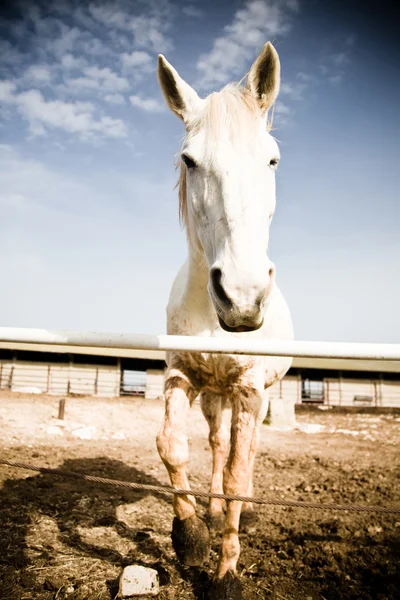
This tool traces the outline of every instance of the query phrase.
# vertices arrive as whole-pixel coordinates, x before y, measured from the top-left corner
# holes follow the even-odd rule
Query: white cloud
[[[144,49],[149,49],[159,52],[164,52],[172,48],[172,42],[166,35],[169,28],[175,12],[172,4],[167,1],[162,2],[154,2],[148,3],[147,10],[142,14],[133,14],[111,2],[102,4],[91,3],[89,6],[89,11],[93,18],[97,21],[108,27],[113,27],[132,34],[134,39],[133,46]]]
[[[343,74],[337,74],[328,77],[328,81],[333,85],[337,85],[343,82]]]
[[[10,41],[2,39],[0,39],[0,53],[2,66],[5,65],[17,66],[22,62],[23,58],[22,54],[16,47],[12,45]]]
[[[65,102],[58,100],[46,100],[40,91],[33,89],[19,93],[15,93],[16,86],[9,82],[1,82],[0,89],[0,97],[3,101],[15,106],[23,118],[28,121],[30,129],[32,135],[43,135],[49,129],[59,129],[71,133],[78,134],[83,140],[95,136],[103,136],[113,138],[121,138],[127,135],[126,127],[123,121],[106,116],[96,118],[94,105],[89,102]]]
[[[127,13],[117,8],[116,4],[108,3],[98,4],[91,2],[88,8],[89,12],[94,19],[99,22],[110,27],[115,27],[119,29],[126,30],[130,30],[130,19]]]
[[[237,10],[231,23],[224,28],[224,34],[215,39],[212,50],[208,53],[199,57],[197,68],[200,74],[198,85],[204,88],[208,88],[225,83],[238,74],[243,75],[249,60],[253,58],[255,52],[259,51],[267,40],[276,36],[286,34],[290,29],[294,13],[298,11],[298,3],[294,0],[248,0],[243,8]]]
[[[0,81],[0,102],[7,103],[13,102],[14,98],[14,93],[17,87],[15,83],[15,82],[10,81],[6,80],[4,81]]]
[[[98,81],[102,89],[106,89],[112,91],[123,91],[129,89],[129,81],[125,78],[120,76],[109,68],[107,67],[103,68],[95,67],[86,67],[83,72],[90,78],[96,81]]]
[[[335,67],[340,67],[347,64],[349,62],[349,58],[346,52],[339,52],[341,53],[336,53],[330,56],[332,62]]]
[[[156,52],[165,52],[170,51],[173,47],[172,41],[165,35],[165,29],[169,28],[168,20],[164,23],[156,16],[149,17],[142,15],[132,20],[132,29],[134,36],[134,42],[136,46],[143,48],[148,48]]]
[[[126,103],[125,99],[123,95],[118,93],[114,93],[116,94],[107,94],[104,98],[104,100],[111,104],[120,105],[124,104]]]
[[[151,71],[154,67],[154,59],[150,55],[150,54],[144,51],[134,51],[131,53],[123,53],[121,56],[121,60],[122,64],[125,69],[133,69],[138,70],[142,72],[147,72]]]
[[[279,116],[284,115],[282,116],[287,116],[292,112],[289,106],[287,105],[283,102],[279,100],[278,100],[275,105],[274,109],[274,113]]]
[[[76,69],[77,70],[83,69],[87,65],[87,61],[82,57],[77,58],[72,54],[68,53],[61,57],[61,64],[65,69],[70,70]]]
[[[154,113],[163,112],[165,108],[164,104],[157,99],[153,98],[144,98],[138,95],[131,95],[129,99],[132,105],[145,111]]]
[[[281,83],[280,94],[289,98],[293,100],[299,100],[303,97],[303,93],[308,87],[309,83],[303,80],[301,81],[297,81],[289,83],[285,81]]]
[[[78,77],[74,78],[70,78],[66,80],[66,91],[70,93],[79,94],[83,91],[93,90],[100,90],[101,84],[99,80],[88,77]],[[60,86],[59,90],[62,90],[64,86]]]
[[[97,38],[92,37],[86,41],[82,44],[83,50],[85,53],[93,56],[102,57],[100,56],[107,57],[114,55],[114,50],[108,45],[107,45]]]
[[[28,67],[24,74],[24,77],[31,80],[35,80],[40,83],[46,83],[50,82],[52,77],[50,68],[45,65],[32,65]]]
[[[117,93],[128,90],[130,86],[128,80],[114,72],[108,67],[100,68],[96,66],[92,66],[90,67],[85,67],[82,72],[84,76],[73,78],[67,78],[65,81],[66,86],[62,85],[59,89],[71,93],[78,94],[82,92],[94,91],[102,93]]]
[[[84,36],[83,32],[78,27],[69,27],[58,21],[61,32],[58,34],[54,31],[47,41],[47,50],[52,53],[61,56],[71,52],[76,47],[78,40],[80,41]]]
[[[296,78],[300,81],[306,83],[311,83],[315,82],[316,79],[315,76],[311,75],[311,74],[301,71],[297,73]]]

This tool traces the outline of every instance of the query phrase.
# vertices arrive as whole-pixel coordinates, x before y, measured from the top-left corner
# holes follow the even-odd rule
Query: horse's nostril
[[[210,276],[213,290],[218,299],[224,304],[228,306],[232,306],[232,302],[226,293],[221,283],[222,276],[222,272],[220,268],[213,267],[210,272]]]

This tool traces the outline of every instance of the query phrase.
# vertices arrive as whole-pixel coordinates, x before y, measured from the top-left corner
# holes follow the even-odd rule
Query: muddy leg
[[[262,404],[257,418],[255,430],[254,430],[249,453],[249,468],[250,472],[249,479],[249,483],[246,495],[252,498],[253,494],[253,478],[255,458],[258,447],[260,435],[260,429],[268,410],[268,392],[265,390]],[[258,521],[258,514],[256,511],[253,503],[243,503],[240,521],[240,530],[249,533],[253,532]]]
[[[248,489],[250,472],[250,450],[263,398],[262,393],[253,390],[245,396],[237,396],[232,400],[231,445],[228,462],[224,470],[224,493],[231,495],[245,495]],[[216,577],[211,594],[212,600],[241,600],[241,585],[236,573],[236,568],[240,553],[240,547],[238,533],[242,503],[237,501],[228,501],[225,522],[225,526]]]
[[[213,456],[211,487],[210,491],[214,493],[223,493],[223,470],[225,465],[229,436],[225,426],[222,422],[222,417],[225,406],[225,402],[222,398],[208,394],[202,394],[201,399],[201,405],[202,411],[209,425],[209,441]],[[221,499],[211,498],[209,503],[208,518],[213,528],[222,532],[224,524],[224,515],[223,510],[225,502]]]
[[[189,482],[187,476],[186,469],[189,459],[188,440],[186,432],[186,416],[195,392],[187,378],[184,374],[173,369],[166,375],[165,393],[166,403],[164,421],[160,432],[157,437],[157,445],[160,456],[166,467],[170,477],[171,483],[174,487],[182,489],[189,489]],[[176,517],[173,522],[172,541],[175,552],[182,563],[189,566],[200,566],[209,557],[209,533],[206,524],[195,515],[196,502],[193,496],[186,496],[174,496],[173,506]]]

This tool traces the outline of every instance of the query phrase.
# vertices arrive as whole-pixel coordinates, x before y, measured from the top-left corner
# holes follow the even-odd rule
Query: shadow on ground
[[[206,600],[212,571],[215,566],[220,538],[214,535],[211,562],[203,569],[184,569],[177,563],[170,544],[170,530],[172,514],[171,496],[99,485],[42,474],[22,479],[7,479],[0,493],[0,600],[63,600],[109,600],[116,595],[118,578],[123,566],[134,563],[153,567],[159,572],[161,585],[160,600]],[[245,599],[297,600],[395,600],[400,588],[400,531],[395,518],[379,516],[350,516],[339,519],[334,515],[288,510],[275,511],[265,507],[256,534],[241,535],[242,550],[239,571],[243,578]],[[65,459],[60,469],[115,479],[161,485],[156,478],[111,457]],[[321,478],[330,469],[325,465],[317,465],[315,473],[308,472],[309,480]],[[294,467],[283,463],[281,468],[282,480]],[[307,465],[299,461],[298,468],[307,473]],[[343,477],[336,469],[332,477]]]

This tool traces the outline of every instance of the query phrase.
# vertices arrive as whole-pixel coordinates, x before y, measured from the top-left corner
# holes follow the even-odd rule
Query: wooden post
[[[47,395],[49,393],[50,381],[51,371],[51,367],[49,363],[48,367],[47,380],[47,387],[46,391]]]
[[[302,388],[302,383],[301,374],[298,374],[297,394],[297,403],[300,404],[301,404],[302,400],[301,394]]]
[[[327,380],[324,380],[326,384],[326,395],[327,405],[329,408],[330,404],[330,400],[329,379],[325,379]]]
[[[60,399],[59,404],[58,419],[62,420],[64,419],[65,411],[65,406],[66,400],[64,399]]]
[[[120,356],[117,360],[118,376],[117,383],[116,396],[118,396],[118,398],[121,394],[121,389],[122,375],[121,364],[121,360]]]
[[[13,377],[14,371],[14,364],[11,368],[8,380],[8,384],[7,388],[10,390],[12,390]]]
[[[379,394],[378,387],[378,383],[375,379],[373,382],[374,392],[374,397],[375,407],[379,406],[378,405],[379,400],[378,395]]]
[[[343,405],[342,404],[342,373],[340,370],[339,375],[339,406]]]
[[[71,376],[71,372],[73,365],[72,355],[70,353],[69,356],[69,361],[68,374],[67,391],[67,395],[70,395],[71,391],[71,382],[70,378]]]
[[[384,380],[383,382],[383,377],[382,373],[380,373],[379,388],[379,405],[382,406],[383,406],[383,386]]]
[[[97,366],[96,368],[96,372],[94,386],[94,395],[97,395],[98,389],[98,380],[99,370]]]

